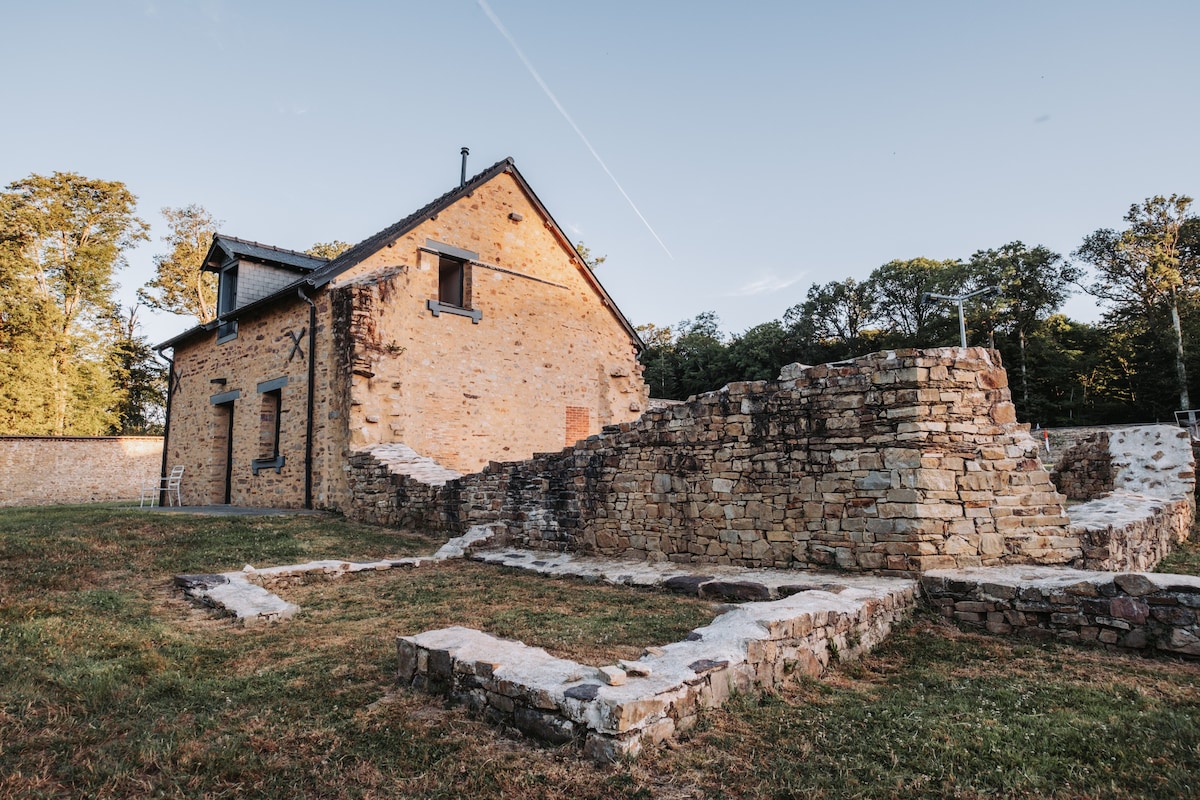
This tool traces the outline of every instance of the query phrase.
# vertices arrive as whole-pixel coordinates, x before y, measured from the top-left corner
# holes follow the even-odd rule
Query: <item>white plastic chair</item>
[[[144,507],[148,501],[152,508],[158,501],[159,496],[165,491],[168,505],[182,506],[180,492],[184,466],[174,466],[167,476],[160,477],[156,483],[146,484],[141,487],[141,495],[139,508]],[[175,498],[172,503],[172,494]]]

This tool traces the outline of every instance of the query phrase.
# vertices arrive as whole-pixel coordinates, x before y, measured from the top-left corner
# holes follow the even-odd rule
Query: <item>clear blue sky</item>
[[[460,146],[471,147],[470,173],[511,155],[559,223],[608,260],[597,273],[634,324],[667,324],[713,309],[732,333],[778,317],[814,283],[865,275],[895,257],[958,258],[1017,239],[1069,254],[1092,229],[1118,226],[1129,205],[1153,194],[1196,193],[1200,4],[1193,2],[687,2],[444,0],[438,2],[64,1],[2,3],[5,118],[0,128],[0,183],[59,169],[127,183],[155,231],[120,275],[124,303],[152,274],[152,255],[165,250],[160,207],[199,203],[224,222],[225,233],[298,250],[331,239],[358,242],[458,184]],[[187,327],[183,318],[143,313],[145,333],[158,342]],[[503,24],[578,128],[568,122],[485,11]],[[1094,303],[1077,297],[1066,309],[1078,319],[1095,319]]]

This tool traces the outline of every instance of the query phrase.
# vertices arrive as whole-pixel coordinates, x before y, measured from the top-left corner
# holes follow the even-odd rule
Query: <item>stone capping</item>
[[[400,683],[443,695],[492,721],[503,721],[536,738],[558,743],[582,740],[585,756],[600,763],[638,754],[644,744],[661,742],[694,724],[702,710],[721,706],[734,692],[772,691],[797,672],[817,677],[835,660],[851,660],[875,646],[914,608],[916,582],[898,579],[880,579],[872,586],[845,587],[839,594],[820,590],[804,591],[775,601],[747,603],[729,608],[709,625],[695,630],[684,641],[646,649],[637,661],[596,668],[552,656],[543,650],[462,627],[441,629],[397,638],[398,676]]]
[[[929,602],[947,618],[997,634],[1015,634],[1041,640],[1098,644],[1107,648],[1164,653],[1200,659],[1200,577],[1140,572],[1113,573],[1030,566],[1012,566],[1000,568],[931,571],[921,576],[921,587]]]

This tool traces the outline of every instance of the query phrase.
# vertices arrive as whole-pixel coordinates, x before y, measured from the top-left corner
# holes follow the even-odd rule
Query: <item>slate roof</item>
[[[550,224],[551,229],[561,238],[563,246],[580,264],[580,269],[628,334],[639,351],[646,347],[633,326],[616,305],[590,269],[578,257],[571,242],[519,172],[512,157],[508,157],[496,163],[394,224],[360,242],[333,259],[328,261],[294,251],[281,249],[229,237],[221,237],[242,246],[253,247],[276,254],[276,264],[279,255],[284,254],[320,262],[320,266],[277,292],[238,308],[218,319],[192,328],[158,345],[158,351],[173,346],[199,333],[214,330],[222,320],[235,319],[241,315],[279,302],[299,300],[298,292],[310,287],[318,289],[325,286],[339,275],[357,265],[385,246],[395,241],[426,220],[434,216],[500,174],[508,172],[515,178],[532,203]]]
[[[221,260],[213,259],[214,251],[219,249],[229,257],[268,263],[298,270],[307,273],[327,264],[329,259],[297,251],[272,246],[221,234],[215,234],[211,245],[202,266],[203,270],[215,271],[219,269]]]

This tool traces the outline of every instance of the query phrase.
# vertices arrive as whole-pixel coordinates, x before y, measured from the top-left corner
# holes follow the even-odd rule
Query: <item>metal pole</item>
[[[965,349],[967,346],[967,340],[965,328],[964,307],[964,298],[960,297],[957,301],[960,325],[960,335],[961,347]]]

